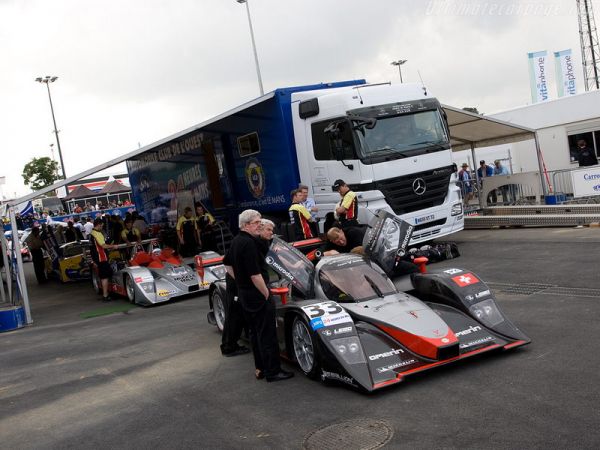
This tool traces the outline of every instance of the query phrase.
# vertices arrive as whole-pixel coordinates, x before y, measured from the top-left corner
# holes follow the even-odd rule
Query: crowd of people
[[[466,207],[474,197],[475,188],[481,189],[483,187],[484,179],[489,177],[503,175],[510,175],[509,169],[499,160],[495,160],[493,166],[486,164],[485,160],[481,160],[479,168],[476,171],[477,176],[469,169],[469,165],[466,162],[462,164],[461,169],[457,174],[462,193],[464,203]],[[498,190],[502,196],[502,204],[514,204],[517,200],[515,186],[508,184],[502,186],[497,190],[495,189],[489,192],[487,199],[487,204],[498,204]]]

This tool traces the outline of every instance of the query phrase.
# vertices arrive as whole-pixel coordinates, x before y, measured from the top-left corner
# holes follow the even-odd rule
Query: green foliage
[[[34,158],[24,166],[22,176],[26,185],[29,185],[32,190],[38,190],[50,185],[60,178],[57,174],[58,172],[58,163],[50,158],[48,157],[42,157],[40,158]]]

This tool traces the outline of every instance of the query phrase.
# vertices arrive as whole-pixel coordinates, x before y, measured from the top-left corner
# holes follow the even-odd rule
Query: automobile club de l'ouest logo
[[[245,176],[248,187],[253,197],[258,199],[263,197],[265,189],[265,174],[263,168],[261,164],[258,160],[254,158],[249,158],[246,164],[245,171]]]

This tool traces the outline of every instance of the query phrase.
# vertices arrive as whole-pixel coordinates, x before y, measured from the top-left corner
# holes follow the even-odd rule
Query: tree
[[[58,163],[50,158],[48,157],[41,157],[39,158],[34,158],[24,166],[22,174],[25,184],[30,186],[32,190],[39,190],[52,184],[61,177],[58,176]]]

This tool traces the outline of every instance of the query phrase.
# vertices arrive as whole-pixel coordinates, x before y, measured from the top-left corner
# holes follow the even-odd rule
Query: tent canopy
[[[83,185],[79,185],[65,197],[62,199],[65,200],[82,199],[87,198],[94,197],[98,194]]]
[[[113,194],[129,192],[132,190],[129,187],[125,186],[117,181],[113,180],[105,185],[102,190],[101,190],[95,195],[100,195]]]
[[[453,151],[460,151],[477,147],[486,147],[496,145],[518,142],[533,139],[535,138],[535,130],[484,116],[446,105],[442,106],[447,115],[451,138],[451,143]]]

